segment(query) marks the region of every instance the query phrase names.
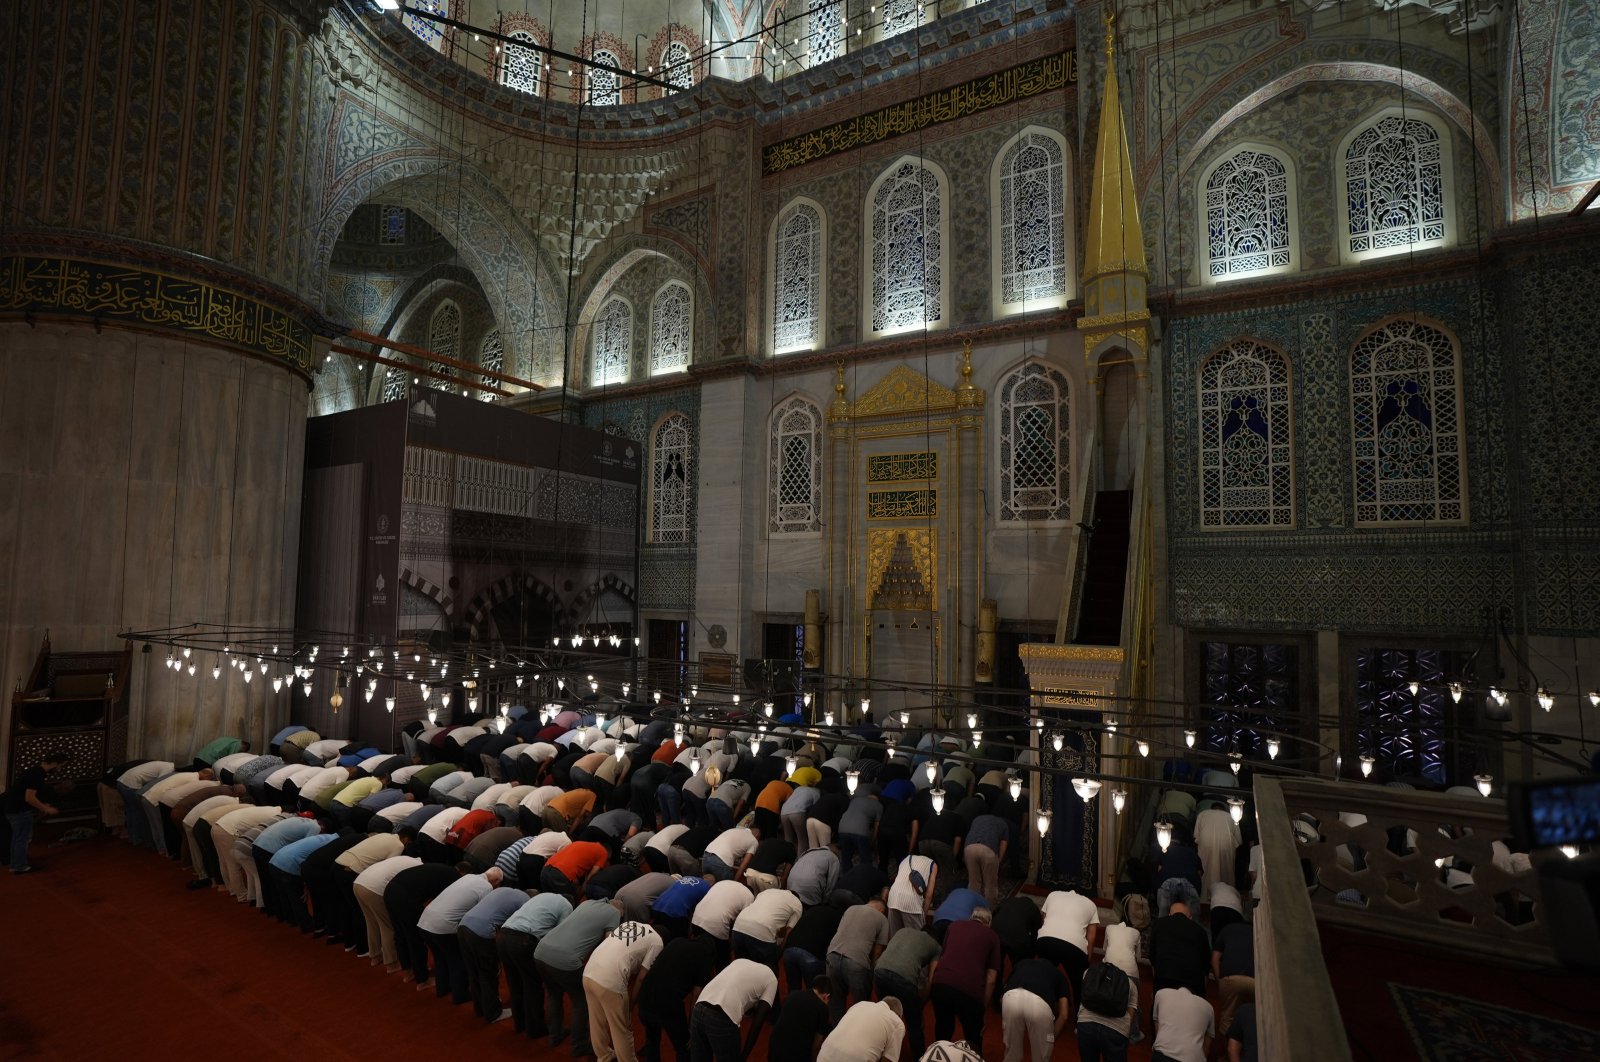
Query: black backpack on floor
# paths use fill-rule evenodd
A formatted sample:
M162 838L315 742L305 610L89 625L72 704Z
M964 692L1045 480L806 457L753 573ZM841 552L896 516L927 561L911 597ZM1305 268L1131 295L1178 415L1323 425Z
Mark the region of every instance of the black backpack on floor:
M1088 968L1083 977L1081 1006L1099 1015L1120 1018L1127 1012L1131 986L1128 975L1113 963L1103 961Z

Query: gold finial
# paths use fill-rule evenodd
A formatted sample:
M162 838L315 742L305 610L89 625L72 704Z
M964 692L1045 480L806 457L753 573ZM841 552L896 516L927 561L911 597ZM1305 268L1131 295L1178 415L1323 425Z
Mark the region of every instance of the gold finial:
M1104 20L1106 28L1105 39L1105 48L1109 60L1114 54L1115 31L1114 33L1115 12L1108 6L1104 15Z
M966 337L963 341L963 361L960 371L964 384L970 385L972 372L972 340Z
M962 379L956 390L958 407L964 409L979 409L984 405L985 394L972 383L972 341L969 337L963 339L962 360L960 371Z
M840 400L844 399L846 390L845 377L845 366L843 360L836 361L836 379L835 390L836 394Z
M830 420L839 421L848 419L851 414L851 406L846 396L845 367L843 360L838 360L836 364L836 381L834 389L836 396L830 407Z

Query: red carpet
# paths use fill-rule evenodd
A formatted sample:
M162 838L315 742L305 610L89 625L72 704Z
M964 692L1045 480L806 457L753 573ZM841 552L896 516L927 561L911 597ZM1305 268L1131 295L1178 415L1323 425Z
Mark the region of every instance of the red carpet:
M185 890L189 875L178 864L109 838L57 849L40 846L33 851L42 872L19 878L0 872L5 962L0 965L0 1059L91 1060L114 1054L119 1062L219 1054L238 1059L335 1062L391 1058L460 1057L554 1061L572 1058L566 1045L556 1050L516 1034L507 1021L490 1027L473 1018L470 1006L453 1007L346 952L290 930L221 892ZM991 1012L985 1028L985 1059L1003 1058L1000 1014ZM1070 1028L1054 1053L1054 1062L1078 1058ZM1148 1039L1129 1053L1134 1062L1148 1060ZM765 1058L765 1038L753 1057Z

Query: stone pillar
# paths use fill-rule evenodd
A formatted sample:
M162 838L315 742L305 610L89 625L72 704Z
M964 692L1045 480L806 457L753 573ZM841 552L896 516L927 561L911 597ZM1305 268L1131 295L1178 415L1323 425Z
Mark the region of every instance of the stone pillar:
M827 624L829 655L826 664L827 671L834 675L853 673L854 654L851 637L856 625L852 612L852 573L850 569L851 483L850 451L851 405L846 396L844 363L840 361L836 367L835 398L828 413L828 498L825 512L827 545L828 608ZM824 705L813 703L815 716L819 718Z
M0 680L11 690L49 627L56 651L112 649L119 633L190 624L282 629L292 627L304 426L309 380L331 330L309 303L325 96L306 36L330 5L290 0L87 0L77 4L18 4L0 50L6 82L0 136L8 146L0 180ZM210 660L199 660L194 677L165 670L159 650L135 657L129 754L185 760L203 743L227 733L264 743L287 714L287 694L274 696L268 681L246 686L232 669L213 681Z
M959 524L951 529L958 537L958 629L947 634L953 638L957 653L956 683L969 693L974 687L979 601L981 597L981 559L983 555L983 473L982 454L985 393L972 384L971 339L964 342L960 384L956 387L957 401L958 495L962 509ZM993 682L992 674L983 681Z

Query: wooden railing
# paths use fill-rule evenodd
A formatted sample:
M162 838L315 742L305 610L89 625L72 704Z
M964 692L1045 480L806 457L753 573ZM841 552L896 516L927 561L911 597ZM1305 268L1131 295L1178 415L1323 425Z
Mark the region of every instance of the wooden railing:
M1300 851L1285 802L1284 784L1275 778L1256 778L1254 792L1262 856L1259 876L1261 900L1254 919L1256 1014L1259 1058L1283 1062L1345 1062L1352 1057L1335 996L1321 953L1316 917L1305 883Z
M1308 898L1319 920L1448 949L1489 956L1523 965L1553 964L1555 960L1539 900L1540 890L1534 862L1503 849L1497 866L1493 844L1511 835L1504 800L1418 791L1359 783L1287 778L1273 784L1281 789L1287 819L1307 817L1294 853L1309 862L1316 880ZM1258 797L1264 780L1257 778Z

